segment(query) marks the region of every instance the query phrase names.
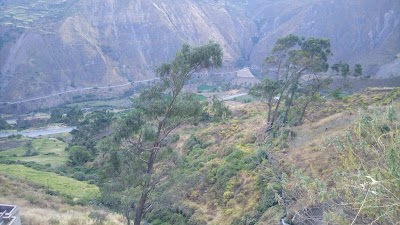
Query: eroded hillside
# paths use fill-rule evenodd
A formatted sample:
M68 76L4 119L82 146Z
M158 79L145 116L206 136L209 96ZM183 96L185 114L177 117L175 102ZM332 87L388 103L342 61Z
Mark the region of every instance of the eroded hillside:
M103 1L95 0L21 1L2 1L0 8L3 13L0 19L0 61L1 73L0 85L1 101L10 102L87 87L115 85L152 78L154 67L172 58L174 53L185 42L197 45L213 40L221 44L224 49L225 67L236 67L249 66L262 67L262 61L268 53L276 39L290 33L302 35L329 38L332 43L335 60L347 60L354 63L362 63L366 74L380 77L397 76L398 60L396 56L400 51L400 10L396 0L374 1L300 1L296 0L274 1L201 1L187 0L176 2L169 0L156 1L130 0L119 1L113 0ZM389 63L380 70L380 66Z

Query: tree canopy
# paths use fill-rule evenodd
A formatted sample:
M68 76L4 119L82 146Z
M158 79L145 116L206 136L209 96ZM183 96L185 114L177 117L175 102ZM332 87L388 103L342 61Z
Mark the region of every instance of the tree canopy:
M250 94L260 99L267 104L268 108L267 121L267 130L286 124L300 124L304 120L307 109L311 103L319 100L321 90L327 87L332 81L332 75L340 75L346 78L350 73L350 66L346 63L340 62L329 66L329 60L332 55L330 41L322 38L306 38L291 34L277 40L272 50L272 54L267 57L265 61L269 68L269 72L274 74L276 78L265 78L261 83L256 85L251 89ZM355 68L354 75L358 75L362 73L361 65L357 64ZM331 68L334 73L327 72ZM279 120L279 124L275 123Z

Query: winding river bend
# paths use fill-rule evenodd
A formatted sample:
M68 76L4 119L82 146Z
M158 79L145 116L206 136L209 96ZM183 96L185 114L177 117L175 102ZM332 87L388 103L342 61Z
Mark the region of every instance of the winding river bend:
M28 137L37 137L47 135L58 134L62 133L66 133L70 132L74 129L76 129L76 127L50 127L41 129L33 130L29 130L14 132L0 132L0 137L7 137L13 135L20 135Z

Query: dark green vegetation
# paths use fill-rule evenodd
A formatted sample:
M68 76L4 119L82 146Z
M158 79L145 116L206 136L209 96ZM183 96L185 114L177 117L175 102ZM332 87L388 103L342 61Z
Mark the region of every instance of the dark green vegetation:
M1 116L0 119L0 130L6 130L11 128L11 126L6 122L8 121L4 120Z

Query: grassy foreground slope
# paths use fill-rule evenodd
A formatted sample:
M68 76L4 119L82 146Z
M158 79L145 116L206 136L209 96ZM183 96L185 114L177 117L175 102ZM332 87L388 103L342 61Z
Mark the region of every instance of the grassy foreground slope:
M98 219L102 219L103 224L112 225L118 225L123 224L121 217L101 209L90 206L82 206L76 205L72 206L65 203L61 198L44 193L46 192L40 186L14 179L0 174L0 202L6 204L14 204L19 206L22 224L27 225L91 225L100 224Z
M20 180L25 181L39 185L48 190L58 193L63 196L74 199L85 200L95 199L98 196L99 190L97 186L80 181L67 177L61 176L55 173L38 171L21 165L8 165L0 164L0 173Z
M357 224L371 224L369 217L378 219L375 224L385 224L386 217L398 215L398 207L393 207L386 211L372 210L386 205L373 205L374 202L389 202L392 206L400 203L395 201L400 196L399 186L388 184L395 179L398 168L394 162L391 167L384 167L387 158L395 161L400 147L399 131L395 124L399 122L400 115L391 123L387 118L389 107L400 112L399 96L400 89L391 91L371 91L337 100L331 99L315 107L303 125L284 129L282 133L277 133L270 136L265 134L265 106L258 102L243 103L230 101L226 103L232 111L232 117L218 122L200 123L196 126L185 126L173 133L170 142L172 148L160 155L160 159L171 158L172 168L152 194L154 208L145 219L152 225L225 225L256 225L279 224L279 220L286 214L285 207L293 217L296 224L323 224L324 216L330 216L331 224L350 224L355 217ZM12 202L21 206L21 214L26 224L59 224L50 223L49 219L59 220L60 224L96 224L88 216L94 209L90 206L81 207L63 204L59 198L44 193L50 190L72 198L88 199L97 195L98 190L96 186L48 172L42 172L19 165L0 165L0 192L5 194L0 197L0 202ZM382 183L390 192L373 187L367 197L363 208L361 204L366 193L359 184L371 184L369 176ZM383 151L387 148L378 149L388 154L381 157L374 151L373 146L398 146L397 151ZM124 220L110 213L106 224L123 224ZM338 199L352 207L348 208L336 208L332 199ZM313 212L312 221L298 220L306 217L303 212ZM359 126L374 135L378 134L375 143L374 138L360 131ZM357 181L354 171L367 172ZM368 156L361 161L352 156L352 152L358 156ZM366 148L357 148L369 137ZM346 189L346 187L361 187L357 189ZM376 114L386 118L381 120ZM49 211L52 217L46 217ZM349 143L349 136L354 141ZM48 144L53 147L51 139ZM356 217L359 208L361 213ZM381 171L373 170L380 167ZM380 194L375 196L372 191ZM359 170L363 165L365 170ZM39 146L39 142L32 145Z
M172 148L176 150L174 158L175 167L159 191L154 193L155 209L149 214L148 221L151 225L186 224L228 224L235 225L250 224L255 225L278 224L280 219L285 216L295 224L351 224L353 219L360 224L384 224L396 217L397 208L385 208L387 205L372 205L377 201L384 201L392 193L392 206L400 203L395 201L400 195L399 187L393 184L399 170L395 163L389 168L377 173L375 168L382 168L387 166L385 159L400 160L399 155L400 144L397 138L396 121L389 123L387 118L388 110L399 111L400 88L392 90L368 90L357 95L328 100L311 108L306 121L300 126L282 128L281 132L265 133L265 106L257 102L246 103L232 102L227 103L233 114L231 118L218 122L202 123L194 127L186 127L177 132L179 141ZM365 204L366 208L362 208L361 204L366 192L361 189L351 189L371 182L370 177L387 183L388 192L374 189L375 193L387 194L385 198L379 199L369 195ZM391 145L394 150L389 153L383 150L379 161L370 161L379 157L373 147L379 144L386 146L392 142L398 145ZM359 132L360 122L367 132L376 136L370 136ZM354 180L358 173L362 174L364 169L363 180ZM353 206L341 208L336 206L341 204ZM366 119L373 122L364 124ZM355 157L365 157L357 161ZM352 193L358 198L352 199ZM373 211L374 207L382 209ZM351 137L354 143L348 142ZM355 150L353 146L361 146ZM361 213L356 217L359 209Z

